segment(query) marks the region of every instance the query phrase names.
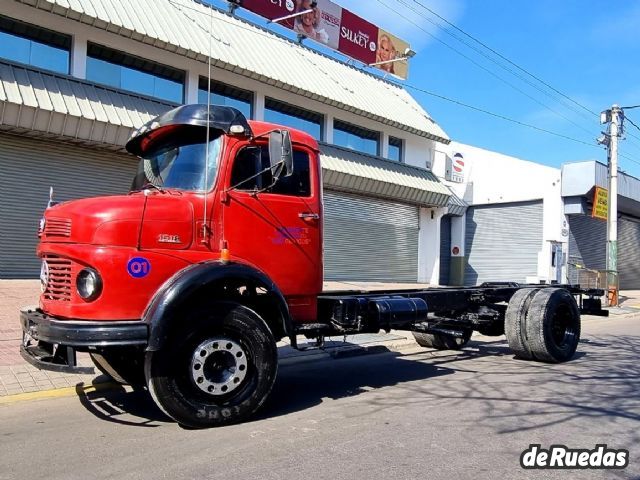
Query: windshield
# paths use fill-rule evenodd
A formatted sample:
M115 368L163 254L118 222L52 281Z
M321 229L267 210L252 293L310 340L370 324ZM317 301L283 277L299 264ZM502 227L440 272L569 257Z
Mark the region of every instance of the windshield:
M208 170L205 175L206 140L204 136L204 128L190 135L175 135L168 141L163 141L155 148L145 152L145 157L140 160L137 172L132 184L132 190L141 190L148 184L161 188L170 188L194 191L208 191L212 186L216 176L222 141L220 135L209 142L209 152Z

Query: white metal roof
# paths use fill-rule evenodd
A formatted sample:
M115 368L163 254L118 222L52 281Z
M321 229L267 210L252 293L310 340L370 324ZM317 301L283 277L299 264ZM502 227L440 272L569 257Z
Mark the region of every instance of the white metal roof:
M121 150L133 131L175 105L101 86L65 75L41 71L37 69L0 60L0 129L74 140L78 142L98 145L116 150ZM427 170L375 157L332 145L321 144L321 159L324 185L330 188L393 199L424 206L439 206L452 205L452 192Z
M377 196L384 198L394 199L423 206L446 206L453 193L428 170L363 154L344 148L321 143L320 147L324 186L338 190Z
M206 62L209 54L209 32L213 32L211 39L212 64L286 90L440 142L449 143L449 138L406 90L356 68L337 61L228 14L191 0L16 0L23 3L173 52Z
M44 72L28 67L0 61L0 128L42 135L58 136L83 142L93 143L120 150L128 139L134 127L137 128L173 106L135 95L128 95L107 87L102 87L67 76Z

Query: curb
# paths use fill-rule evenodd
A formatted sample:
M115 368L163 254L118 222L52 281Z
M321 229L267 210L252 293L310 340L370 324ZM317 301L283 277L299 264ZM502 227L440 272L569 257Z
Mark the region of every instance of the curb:
M89 385L85 385L84 383L80 383L72 387L64 387L45 390L14 394L0 397L0 406L6 405L10 405L21 402L54 398L62 398L97 392L114 390L125 386L109 380L103 382L99 382Z

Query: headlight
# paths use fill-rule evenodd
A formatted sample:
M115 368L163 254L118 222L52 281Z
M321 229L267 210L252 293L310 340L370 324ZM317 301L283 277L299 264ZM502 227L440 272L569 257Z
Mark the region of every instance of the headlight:
M84 300L91 301L97 298L100 294L102 290L102 281L98 272L90 268L85 268L77 275L76 284L78 293Z

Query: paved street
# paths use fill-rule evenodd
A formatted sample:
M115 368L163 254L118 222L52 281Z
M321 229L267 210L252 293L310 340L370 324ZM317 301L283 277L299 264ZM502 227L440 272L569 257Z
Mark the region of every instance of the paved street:
M640 317L588 318L584 323L584 341L575 360L565 365L550 365L513 360L502 339L484 342L472 341L470 347L459 353L414 350L333 360L326 359L283 366L271 400L255 421L227 428L197 431L183 429L162 416L144 391L97 392L66 398L0 404L0 479L37 478L58 479L115 478L324 478L328 479L383 478L479 479L486 478L640 478ZM519 465L520 453L532 443L563 444L573 448L593 448L600 443L631 450L630 466L624 471L523 471Z

